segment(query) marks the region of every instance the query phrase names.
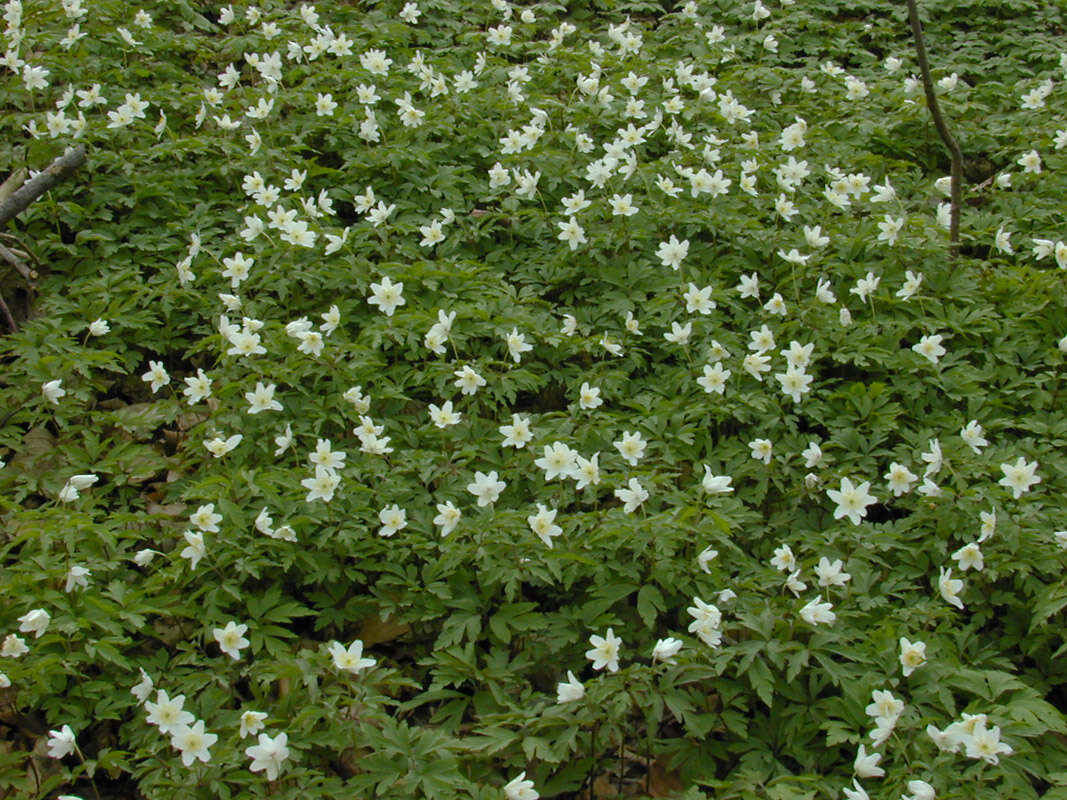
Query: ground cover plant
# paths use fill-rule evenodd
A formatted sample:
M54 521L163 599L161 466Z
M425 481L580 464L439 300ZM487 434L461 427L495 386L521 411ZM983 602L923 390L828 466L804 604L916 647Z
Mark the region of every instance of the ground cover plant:
M408 797L1055 798L1067 794L1065 530L1062 383L1067 341L1063 215L1067 62L1061 9L1033 2L947 2L922 11L939 100L965 156L959 256L949 257L948 154L930 123L903 6L883 2L471 3L451 0L342 4L7 0L0 80L0 172L42 169L72 145L86 145L87 164L7 226L0 291L11 311L0 378L0 797Z

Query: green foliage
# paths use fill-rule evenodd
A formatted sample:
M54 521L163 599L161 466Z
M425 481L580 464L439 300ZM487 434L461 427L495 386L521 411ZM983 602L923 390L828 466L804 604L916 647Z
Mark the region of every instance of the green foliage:
M630 796L829 799L852 787L859 745L881 756L882 780L860 777L872 797L920 796L919 779L945 797L1057 797L1067 792L1063 610L1065 427L1058 414L1067 329L1062 232L1062 9L1030 1L926 4L922 14L946 112L968 160L961 257L950 261L940 180L949 161L925 110L902 6L884 2L736 3L603 2L517 6L424 0L414 22L402 2L303 6L273 1L233 9L180 2L93 5L7 2L6 65L0 84L0 166L41 168L76 140L88 145L89 164L10 223L4 242L38 265L36 292L4 265L0 287L20 322L0 343L0 580L6 588L2 610L0 796L497 798L530 796L519 773L543 796L587 796L611 784ZM158 709L179 695L192 719L165 732ZM78 746L48 759L68 725Z

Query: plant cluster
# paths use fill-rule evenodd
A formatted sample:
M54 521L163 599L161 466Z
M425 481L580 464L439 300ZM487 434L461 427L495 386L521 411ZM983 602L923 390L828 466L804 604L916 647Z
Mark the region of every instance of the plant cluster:
M0 583L0 791L21 796L508 798L605 795L605 780L630 795L742 798L1055 797L1067 790L1067 672L1063 640L1067 422L1057 413L1067 342L1063 216L1067 58L1056 43L1063 13L1027 2L942 5L926 19L940 100L967 159L960 256L950 259L947 157L930 123L903 16L897 5L696 0L668 8L645 2L599 5L418 0L315 7L308 4L6 0L0 71L4 170L42 167L74 143L88 146L88 164L8 228L41 272L35 296L5 271L0 291L29 310L0 345ZM969 7L1019 39L951 21Z

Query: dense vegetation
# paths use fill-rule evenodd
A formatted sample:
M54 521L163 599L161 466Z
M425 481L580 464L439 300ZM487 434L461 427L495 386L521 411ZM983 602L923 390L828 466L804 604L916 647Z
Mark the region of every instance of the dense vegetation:
M640 796L702 798L1055 798L1067 795L1067 647L1064 642L1067 461L1061 391L1067 347L1064 222L1067 58L1061 8L1024 0L932 3L922 11L940 101L966 157L960 256L949 258L946 152L929 119L903 5L885 2L492 3L438 2L209 4L7 0L0 72L0 175L40 169L79 142L89 161L0 233L0 292L13 316L0 343L0 797L501 798Z

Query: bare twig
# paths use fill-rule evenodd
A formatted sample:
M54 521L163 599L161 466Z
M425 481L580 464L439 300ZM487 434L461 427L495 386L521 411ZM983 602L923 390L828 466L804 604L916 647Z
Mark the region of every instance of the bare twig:
M84 145L79 145L58 158L49 166L0 203L0 226L4 225L24 210L35 200L70 175L86 161L86 150Z
M963 156L958 144L949 131L937 99L930 71L916 0L906 0L919 65L928 106L938 133L951 153L951 167L950 254L954 259L958 254L959 232L959 219L961 203Z
M6 302L0 294L0 312L2 312L12 332L17 332L18 328L17 324Z
M4 246L0 244L0 258L10 264L31 284L36 277L36 271L31 269L15 255L16 254Z

